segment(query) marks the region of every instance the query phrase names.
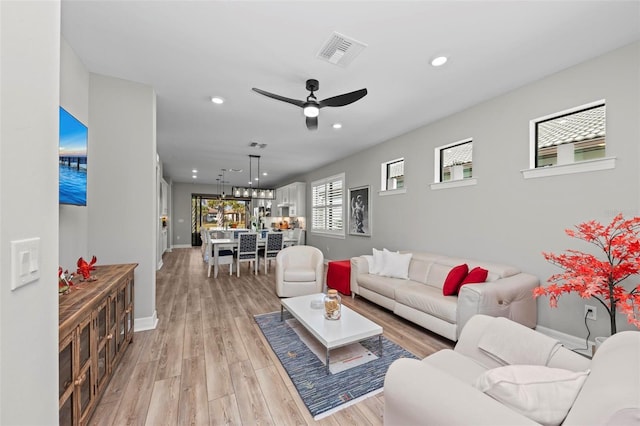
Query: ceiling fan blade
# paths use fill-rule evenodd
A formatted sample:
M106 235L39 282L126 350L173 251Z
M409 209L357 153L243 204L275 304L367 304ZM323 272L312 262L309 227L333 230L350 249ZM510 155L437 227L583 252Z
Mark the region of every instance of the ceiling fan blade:
M344 106L352 103L359 100L367 94L367 88L340 95L334 97L328 98L319 102L319 107L335 107Z
M306 125L309 130L317 130L318 124L318 118L316 117L306 117Z
M257 88L252 88L252 90L258 93L271 98L292 104L297 106L302 107L304 103L304 101L289 98L268 92L265 91Z

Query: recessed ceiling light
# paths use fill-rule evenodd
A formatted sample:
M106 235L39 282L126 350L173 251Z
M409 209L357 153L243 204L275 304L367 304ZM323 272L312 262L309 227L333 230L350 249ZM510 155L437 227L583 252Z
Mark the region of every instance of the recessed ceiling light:
M192 173L196 173L199 171L197 169L193 169L192 172Z
M340 129L342 128L342 124L340 123L336 123L331 126L335 129Z
M197 175L192 175L193 180L194 179L197 179Z
M447 62L448 58L444 56L440 56L435 58L431 61L431 65L435 67L438 67L443 65Z
M261 173L264 175L262 176L266 176L269 174L266 172Z
M215 104L222 104L224 103L224 99L220 97L216 96L215 96L211 98L211 102Z

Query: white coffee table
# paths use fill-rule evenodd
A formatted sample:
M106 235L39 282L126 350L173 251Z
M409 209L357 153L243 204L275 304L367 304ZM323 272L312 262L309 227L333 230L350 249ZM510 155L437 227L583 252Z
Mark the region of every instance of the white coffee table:
M311 301L322 300L324 296L322 293L315 294L281 299L281 320L283 320L283 313L284 309L291 313L326 349L326 368L329 373L329 366L330 350L366 339L371 337L378 336L379 346L379 356L382 356L382 335L383 331L382 327L347 307L342 304L341 311L341 318L337 320L329 320L324 318L324 304L321 309L311 309Z

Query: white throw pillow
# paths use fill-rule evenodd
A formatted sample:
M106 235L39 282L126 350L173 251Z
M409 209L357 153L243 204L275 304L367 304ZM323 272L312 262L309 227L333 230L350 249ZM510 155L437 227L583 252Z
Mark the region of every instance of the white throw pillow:
M373 266L373 256L371 255L364 255L360 256L363 257L366 259L368 266L369 273L371 273L371 270Z
M369 269L369 273L378 275L382 269L384 265L384 253L382 250L378 250L374 248L373 249L373 261L370 265Z
M563 421L574 402L590 371L576 372L568 370L536 365L509 365L488 370L477 378L474 386L481 391L532 420L544 425L559 425Z
M408 279L408 271L410 262L412 257L412 253L401 254L385 250L383 253L384 257L384 261L383 268L378 275L396 278Z

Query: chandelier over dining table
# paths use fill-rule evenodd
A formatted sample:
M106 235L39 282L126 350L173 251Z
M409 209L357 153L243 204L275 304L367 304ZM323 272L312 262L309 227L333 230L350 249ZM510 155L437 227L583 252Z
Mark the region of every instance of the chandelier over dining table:
M233 196L239 198L264 199L275 199L275 189L269 189L261 188L260 179L260 155L249 155L249 178L248 187L233 187L232 190ZM254 162L257 162L257 172L254 177L253 171L254 169Z

